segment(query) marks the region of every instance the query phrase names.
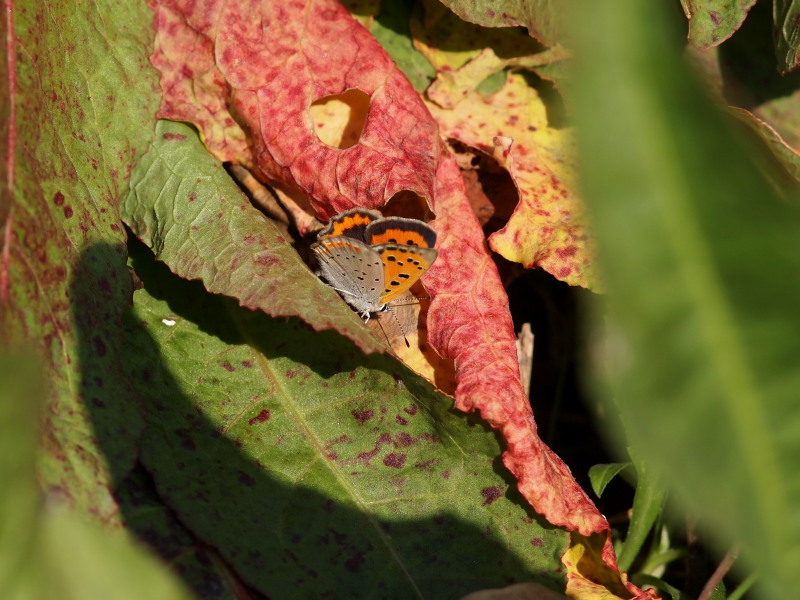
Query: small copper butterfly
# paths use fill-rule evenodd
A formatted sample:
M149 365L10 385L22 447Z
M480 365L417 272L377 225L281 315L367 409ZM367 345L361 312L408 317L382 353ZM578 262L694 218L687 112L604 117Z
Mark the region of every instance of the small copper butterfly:
M376 211L354 208L336 215L325 228L320 231L317 242L310 247L319 260L319 274L364 318L368 320L370 313L387 310L388 303L407 291L423 275L436 259L438 253L433 247L436 241L436 233L430 226L420 220L397 217L384 217Z

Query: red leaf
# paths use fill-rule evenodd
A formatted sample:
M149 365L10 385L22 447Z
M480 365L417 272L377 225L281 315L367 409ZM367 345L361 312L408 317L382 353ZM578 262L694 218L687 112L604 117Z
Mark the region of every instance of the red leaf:
M156 48L151 61L162 71L161 84L164 96L159 116L196 123L217 158L256 166L264 178L303 189L320 215L329 217L352 206L379 207L401 190L410 190L431 203L440 144L436 124L407 80L370 34L333 0L315 0L300 3L206 0L154 0ZM370 104L358 143L345 149L326 145L316 136L309 108L313 102L354 89L360 90L369 97Z
M495 266L487 251L482 230L469 205L460 172L453 158L448 156L440 161L437 186L437 218L432 224L437 231L439 256L423 281L432 298L428 315L429 342L442 356L454 359L456 367L456 407L465 411L479 410L483 418L501 430L509 448L502 459L518 479L521 492L550 522L587 535L608 529L608 524L559 458L539 439L531 408L522 386L516 357L515 334L508 306L508 299Z
M437 231L439 256L423 280L432 299L428 314L428 341L441 356L454 359L456 371L456 407L467 412L477 410L486 421L501 431L508 448L503 457L504 464L517 478L520 491L533 507L550 522L578 533L576 541L562 559L567 569L569 586L580 598L601 598L610 589L624 596L631 593L641 600L655 598L654 594L641 591L619 572L612 544L609 524L573 477L568 467L539 437L530 404L522 386L516 357L515 334L508 306L508 299L495 266L488 252L481 227L470 207L462 177L454 158L448 155L441 159L437 175L436 204L437 218L431 223ZM598 574L602 575L603 583L598 584Z

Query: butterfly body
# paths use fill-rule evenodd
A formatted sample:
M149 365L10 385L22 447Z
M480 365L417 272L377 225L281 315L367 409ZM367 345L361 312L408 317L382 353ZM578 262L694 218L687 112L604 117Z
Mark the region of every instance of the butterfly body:
M431 227L421 221L398 217L383 217L379 212L362 209L352 209L336 215L318 235L318 241L310 247L319 260L319 274L364 318L368 320L370 313L386 310L388 303L405 293L427 270L438 256L434 247L436 234Z

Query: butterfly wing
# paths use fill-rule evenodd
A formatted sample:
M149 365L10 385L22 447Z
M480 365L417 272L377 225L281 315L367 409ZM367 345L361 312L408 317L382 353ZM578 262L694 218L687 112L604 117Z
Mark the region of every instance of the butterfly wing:
M382 216L379 212L360 208L355 208L343 212L333 217L325 228L318 233L318 238L336 236L346 236L361 241L365 241L365 232L368 225L373 222L382 218Z
M397 217L387 217L369 223L366 227L365 240L369 245L387 244L393 244L411 246L417 246L423 248L433 248L437 237L436 232L427 224L419 220Z
M382 306L380 299L384 289L384 264L380 255L374 249L360 241L344 236L321 237L311 248L319 260L320 274L329 284L341 294L343 298L361 314L378 311Z
M411 288L429 268L437 257L438 253L435 249L409 245L403 245L390 243L376 245L371 247L377 252L382 262L383 278L384 285L378 302L379 306L387 303L401 295Z

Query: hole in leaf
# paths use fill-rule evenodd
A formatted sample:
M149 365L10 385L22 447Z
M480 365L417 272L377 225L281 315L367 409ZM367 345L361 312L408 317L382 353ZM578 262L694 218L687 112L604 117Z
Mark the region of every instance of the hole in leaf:
M424 198L409 190L401 190L392 196L381 210L384 216L398 216L423 220L427 220L432 216Z
M448 143L461 169L470 203L487 236L505 226L519 202L519 193L510 174L490 155L476 148L471 147L455 139L449 139Z
M370 96L359 89L350 89L341 94L327 96L314 102L309 109L315 132L318 138L328 146L344 149L350 148L359 141L370 105Z

